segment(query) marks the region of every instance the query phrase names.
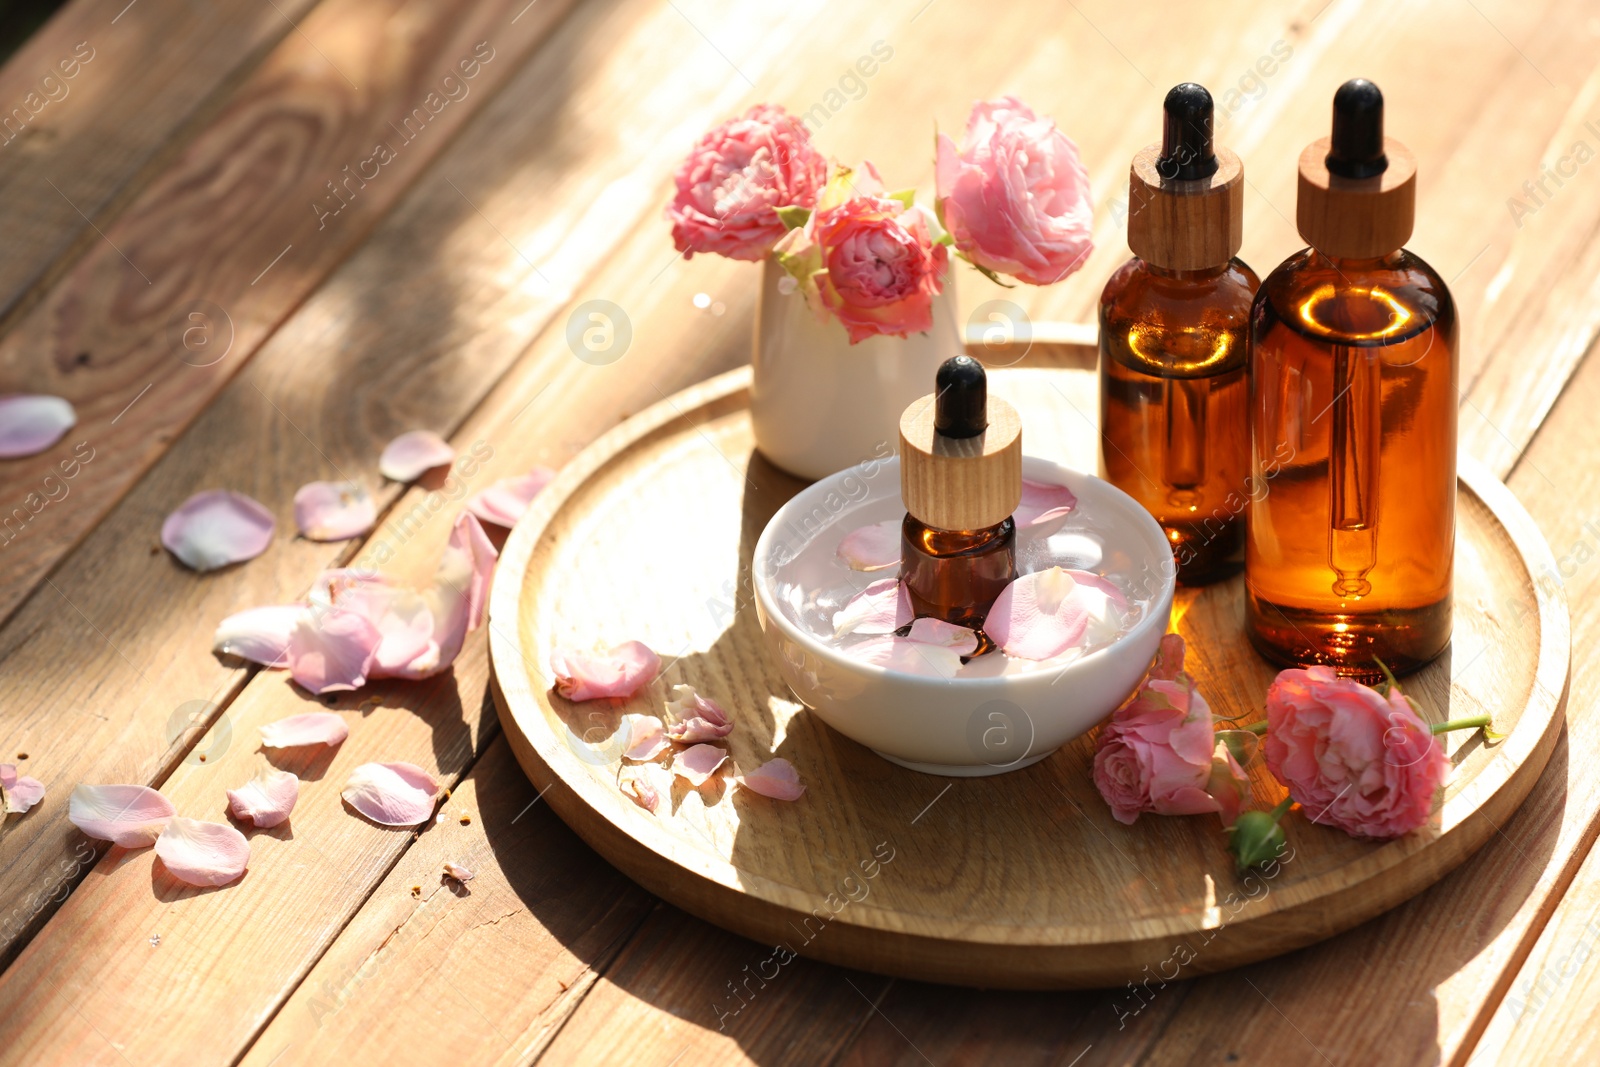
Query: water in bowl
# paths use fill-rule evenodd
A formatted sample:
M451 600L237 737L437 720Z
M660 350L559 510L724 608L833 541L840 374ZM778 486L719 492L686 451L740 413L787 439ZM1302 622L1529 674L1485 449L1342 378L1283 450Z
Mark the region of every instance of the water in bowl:
M976 678L1058 669L1113 643L1146 616L1164 587L1164 579L1146 555L1130 551L1126 516L1121 508L1090 508L1079 504L1067 516L1017 530L1017 573L1032 573L1055 566L1098 574L1118 587L1128 604L1106 627L1091 626L1087 643L1043 662L1021 659L995 652L969 660L954 673L955 678ZM781 529L771 555L775 601L791 621L823 643L845 653L869 638L855 633L835 638L833 617L842 607L874 581L897 576L897 566L873 572L853 571L837 554L844 536L863 526L904 517L904 508L897 494L842 503L836 509L822 509ZM931 663L914 671L941 677L939 667Z

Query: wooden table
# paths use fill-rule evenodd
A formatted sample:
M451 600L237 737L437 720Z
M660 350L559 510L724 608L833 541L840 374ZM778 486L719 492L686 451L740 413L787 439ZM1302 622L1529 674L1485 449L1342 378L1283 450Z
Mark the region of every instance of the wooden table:
M73 0L0 70L0 108L13 117L0 145L0 391L53 392L76 404L79 426L51 452L0 468L0 755L48 783L43 806L5 821L0 857L0 1062L77 1064L387 1062L402 1063L1473 1063L1594 1062L1600 1012L1600 691L1586 645L1599 629L1600 457L1592 422L1600 397L1600 177L1600 19L1580 0L1174 4L798 0L271 0ZM1122 259L1126 163L1155 133L1165 88L1195 78L1218 94L1220 134L1248 165L1246 258L1263 272L1294 250L1295 157L1326 128L1333 87L1357 73L1378 80L1389 100L1390 130L1418 155L1421 193L1414 247L1450 280L1462 312L1463 446L1507 480L1548 536L1572 606L1575 652L1565 735L1533 796L1487 848L1422 896L1354 931L1276 961L1158 988L1135 1017L1116 1010L1128 993L1015 994L936 987L797 961L733 1017L719 1017L730 984L766 951L654 900L594 856L539 802L497 730L481 630L449 673L423 683L386 683L322 703L351 712L352 734L336 755L305 760L301 803L289 825L253 835L249 874L223 890L188 890L154 868L153 856L88 841L65 820L77 782L149 782L193 817L222 818L222 791L250 776L258 725L315 705L280 673L246 671L209 653L212 628L232 610L298 598L321 568L362 556L419 578L431 568L462 492L459 482L384 489L382 523L363 545L323 545L281 536L263 558L210 576L186 572L157 547L160 519L193 491L226 486L262 499L291 531L290 497L303 482L349 474L374 482L377 450L398 431L428 426L487 456L468 487L569 457L621 418L747 358L756 276L750 265L674 255L661 214L674 164L701 130L760 99L810 115L825 151L931 186L931 129L958 129L971 99L1013 92L1055 118L1081 145L1098 197L1098 250L1083 271L1058 287L999 292L971 273L960 279L963 310L1003 297L1041 320L1088 321L1106 274ZM336 795L350 766L373 758L421 763L451 786L442 821L414 834L383 830L345 813ZM598 298L624 309L634 333L627 356L604 368L575 359L564 332L575 307ZM44 480L79 441L93 453L70 480ZM447 858L479 872L466 891L440 883ZM75 58L75 74L45 99L40 79ZM368 160L380 140L393 149L374 177Z

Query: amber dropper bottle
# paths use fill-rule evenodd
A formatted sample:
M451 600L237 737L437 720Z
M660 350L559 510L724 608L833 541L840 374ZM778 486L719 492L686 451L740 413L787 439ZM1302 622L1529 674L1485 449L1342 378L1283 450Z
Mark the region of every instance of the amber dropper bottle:
M1236 573L1242 562L1248 493L1248 335L1251 303L1260 280L1236 255L1242 243L1243 169L1237 155L1213 144L1213 101L1203 86L1184 82L1165 96L1162 142L1136 154L1130 173L1128 241L1134 256L1113 274L1102 294L1099 311L1101 474L1136 499L1161 523L1172 546L1179 580L1194 585Z
M1281 664L1326 664L1344 675L1375 681L1380 659L1397 674L1418 669L1445 649L1452 630L1451 590L1455 526L1458 353L1454 304L1445 282L1433 268L1402 246L1413 231L1416 163L1406 147L1383 135L1383 96L1373 83L1358 78L1343 84L1334 97L1332 136L1313 143L1300 156L1297 223L1310 247L1286 259L1263 283L1253 312L1252 474L1257 492L1252 504L1246 568L1248 633L1259 651Z
M978 629L996 598L1015 577L1016 526L1012 516L1021 499L1021 424L1016 412L1006 401L988 395L984 369L976 360L964 355L946 359L937 372L935 392L907 406L900 423L902 498L908 512L902 522L902 572L915 614ZM985 638L979 653L991 647Z

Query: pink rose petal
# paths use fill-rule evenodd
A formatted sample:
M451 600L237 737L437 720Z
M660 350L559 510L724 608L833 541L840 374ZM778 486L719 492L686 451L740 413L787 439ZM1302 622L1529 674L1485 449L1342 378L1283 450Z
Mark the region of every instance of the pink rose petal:
M619 787L624 794L651 813L657 813L662 801L670 801L672 789L673 775L659 764L648 763L624 767L619 780Z
M586 653L559 648L552 652L550 663L557 691L568 700L581 701L604 698L628 698L655 678L662 664L655 653L639 641L628 641L613 647L603 653Z
M338 541L356 537L370 530L376 520L376 507L366 488L355 482L319 482L307 483L297 491L294 498L295 521L301 533L312 541Z
M381 636L376 627L358 613L340 608L330 608L317 613L309 612L298 621L287 648L287 664L295 681L314 695L332 691L352 690L365 685Z
M375 627L379 636L369 677L374 679L391 677L420 678L444 669L437 632L437 622L426 596L408 588L375 582L347 588L337 596L341 608L358 613Z
M797 800L805 791L805 786L801 784L796 770L787 759L776 758L758 766L747 774L735 776L734 781L742 787L773 799L788 801Z
M18 775L16 765L8 764L0 764L0 793L4 794L4 813L25 813L42 800L45 794L45 786L36 778Z
M1175 679L1183 672L1186 649L1184 639L1178 633L1168 633L1162 637L1155 661L1149 672L1150 678L1170 680Z
M850 655L892 670L913 674L951 677L961 668L961 658L975 653L979 644L978 634L971 629L931 618L922 618L914 621L905 637L889 635L875 636L846 649Z
M727 759L727 753L724 749L708 744L698 744L688 749L678 752L671 764L671 770L676 776L684 778L696 789L703 785Z
M1012 515L1017 528L1037 526L1065 516L1077 505L1076 496L1065 486L1034 481L1023 478L1021 502Z
M320 744L331 746L340 744L348 737L349 731L347 724L341 716L330 712L310 712L287 717L261 726L260 731L263 748L287 748Z
M141 785L79 785L73 790L69 802L69 820L88 836L130 848L150 846L177 812L169 800L157 791Z
M462 883L472 880L475 876L473 871L462 865L446 861L443 866L444 874L450 878Z
M251 608L225 618L214 633L213 650L222 654L235 656L268 667L287 667L288 648L291 636L308 609L301 604Z
M267 509L251 498L229 490L212 490L193 495L165 519L161 531L162 544L191 569L203 572L254 558L266 550L274 533L275 523Z
M1081 643L1089 624L1089 611L1072 574L1058 566L1020 576L1003 590L984 621L984 630L1006 655L1031 660L1048 660Z
M901 519L893 519L861 527L847 534L841 541L837 550L838 557L854 570L865 571L881 570L898 564L901 559Z
M297 801L299 792L299 779L295 774L263 765L255 776L237 789L226 790L230 812L236 819L252 821L259 828L269 828L280 824L288 819Z
M0 459L22 458L42 452L57 442L76 422L75 411L69 402L59 397L40 395L8 395L0 398Z
M641 714L630 714L623 717L621 729L628 731L625 735L628 747L623 756L629 760L642 761L653 760L669 747L661 721L653 716Z
M500 480L468 499L465 506L482 521L510 529L523 515L534 498L555 476L556 471L543 467L538 467L526 474Z
M352 772L342 793L344 800L360 814L374 822L387 826L414 826L424 821L431 815L439 788L437 782L425 770L410 763L364 763Z
M436 433L426 430L418 430L401 434L386 445L380 457L379 468L384 477L396 482L407 483L415 480L429 470L451 463L455 457L455 450Z
M672 696L667 703L667 710L673 721L667 728L667 734L675 743L686 744L712 741L727 737L735 726L724 709L717 703L699 694L692 686L679 684L672 687Z
M891 633L912 621L914 613L906 586L898 579L882 579L871 584L845 604L832 618L836 638L852 633L871 634Z
M155 841L155 852L169 872L180 881L193 886L222 886L234 881L245 873L249 857L249 843L241 832L229 825L174 816Z
M469 633L481 623L489 584L497 553L476 517L463 511L456 520L431 586L420 594L422 606L426 607L432 624L430 651L399 668L392 668L386 664L380 676L418 679L439 673L452 665ZM422 619L413 610L409 616L382 628L391 633L398 629L409 629L415 632Z

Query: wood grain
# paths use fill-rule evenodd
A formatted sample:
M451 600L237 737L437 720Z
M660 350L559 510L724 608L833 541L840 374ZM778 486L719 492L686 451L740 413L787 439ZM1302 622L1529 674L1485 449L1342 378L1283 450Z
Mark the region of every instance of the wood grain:
M276 0L275 6L231 1L200 5L169 3L127 4L126 0L71 0L0 67L0 112L10 123L0 126L0 232L7 234L7 253L0 261L0 323L27 301L25 297L60 275L74 258L102 238L97 233L181 145L238 81L312 9L319 0Z
M217 748L250 744L258 724L302 710L307 701L278 676L260 676L222 718L215 718L246 676L208 656L211 629L230 610L284 599L347 551L286 539L248 566L200 578L149 555L159 517L192 491L222 481L271 502L285 526L294 487L344 470L370 479L378 449L395 432L420 425L451 430L484 394L616 239L631 232L643 210L653 219L666 195L663 175L695 131L715 120L739 95L720 75L688 78L652 94L650 106L683 127L683 141L640 139L613 121L646 62L666 63L701 39L670 6L654 0L585 5L452 150L457 169L432 176L287 325L78 552L58 584L72 604L34 601L9 625L13 653L0 665L20 712L11 731L61 798L75 781L155 781L185 803L209 804L220 785L202 772L225 764ZM296 937L266 931L279 962L235 977L213 943L175 943L167 956L123 961L164 976L152 985L102 990L113 998L151 997L128 1024L172 1010L180 975L208 969L227 978L215 990L247 1026L247 1011L268 1012L287 992L406 845L390 836L379 846L352 836L345 860L358 872L325 897L307 896L291 876L279 885L247 880L217 902L219 929L248 923L248 914L306 912ZM387 570L427 576L464 493L539 462L556 463L598 429L606 386L599 380L587 406L554 392L554 407L520 422L529 398L458 434L463 450L479 459L474 472L414 490L366 544ZM46 804L9 831L5 879L30 901L79 842L61 804ZM462 656L449 695L405 685L406 696L448 707L437 742L441 771L459 774L481 715L488 666L481 650ZM799 33L817 22L817 9L789 4L784 19L750 26L742 41L748 70L787 59ZM110 906L78 892L90 914L115 912L132 925L145 925L166 906L117 879L98 888L134 896ZM626 257L621 275L643 286L673 258L659 256L662 230L639 249L654 262L650 274ZM92 638L99 641L61 672L47 671L49 649ZM578 365L558 324L538 358L548 366ZM117 716L62 718L61 707L93 707L111 689L120 692ZM691 279L658 291L673 310L691 307ZM26 979L0 979L0 1002L26 995ZM373 744L400 737L383 717L372 721ZM191 699L212 703L194 719L177 715ZM157 607L151 620L128 610L129 597ZM607 212L583 213L600 187ZM569 93L589 102L579 117L569 113ZM419 264L419 245L448 253ZM246 899L257 884L270 895L268 904ZM111 956L129 942L95 940ZM618 159L630 159L633 177L615 174ZM392 713L401 728L417 721L402 709ZM324 353L342 352L333 379ZM247 1028L219 1056L242 1050ZM677 371L685 380L704 372L692 364ZM737 357L726 349L704 355L727 362ZM71 1012L53 1025L83 1025ZM495 231L518 234L516 246Z
M11 524L0 529L0 618L4 618L77 541L95 525L250 358L281 321L356 247L460 129L513 73L521 56L559 20L571 0L542 4L513 26L509 21L522 5L506 0L483 4L452 0L422 6L402 0L334 0L320 5L259 65L177 157L138 194L38 305L0 339L0 378L71 400L79 424L53 449L0 467L0 501ZM59 489L61 464L81 442L96 457ZM478 72L468 80L457 66L464 61Z
M1336 831L1297 825L1294 860L1269 881L1236 877L1213 820L1146 820L1130 830L1114 822L1091 787L1092 738L1080 739L1036 767L964 783L921 827L906 822L947 782L892 767L831 731L797 704L770 658L748 587L754 541L770 517L801 485L752 454L747 371L737 371L664 401L607 435L569 465L514 531L498 564L490 612L497 706L513 749L552 807L605 857L668 901L748 936L846 966L988 987L1059 988L1117 985L1166 968L1200 974L1281 953L1341 931L1417 893L1484 843L1530 790L1560 732L1568 646L1565 604L1536 585L1549 551L1503 486L1464 467L1455 591L1463 603L1537 603L1538 624L1520 641L1505 641L1506 611L1465 612L1454 637L1455 656L1481 658L1494 689L1451 687L1451 660L1431 665L1412 686L1443 719L1488 706L1509 738L1492 749L1463 736L1449 742L1457 764L1434 830L1378 846L1357 845ZM732 761L746 768L779 754L798 766L809 790L800 803L778 806L723 784L675 793L670 810L647 814L618 788L622 747L612 735L626 712L656 716L674 684L688 684L726 705L738 726L728 745ZM1244 658L1231 678L1208 669L1235 648L1243 577L1185 593L1177 616L1207 694L1243 692L1242 701L1215 704L1219 714L1256 717L1273 670ZM574 704L555 695L545 668L555 648L585 648L645 640L668 664L659 680L628 702ZM1048 380L1074 371L996 371L990 390L1018 404L1024 425L1054 426L1069 413ZM659 520L692 499L697 521L675 533ZM1091 456L1034 451L1080 470ZM1124 890L1130 869L1142 880L1137 893ZM1282 796L1281 786L1267 785L1263 805ZM957 839L975 842L975 854L950 846ZM883 853L905 855L891 871Z
M495 738L439 810L439 818L409 847L330 948L306 974L241 1061L250 1066L382 1059L403 1063L525 1063L544 1047L654 905L646 894L587 849L547 808L523 775L503 738ZM466 866L476 876L464 885L441 876L446 861ZM496 975L492 989L481 981L483 972Z

